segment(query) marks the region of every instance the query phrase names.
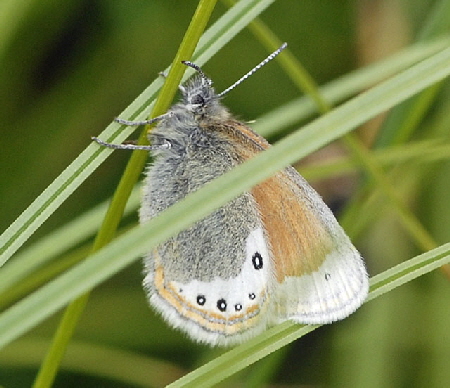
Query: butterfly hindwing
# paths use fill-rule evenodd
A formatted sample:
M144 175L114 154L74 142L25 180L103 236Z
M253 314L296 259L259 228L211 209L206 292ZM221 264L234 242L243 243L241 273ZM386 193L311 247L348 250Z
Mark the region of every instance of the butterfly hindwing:
M197 280L198 276L192 276L192 280L183 282L166 275L157 249L152 256L151 261L156 267L147 273L143 283L149 294L152 303L173 326L183 328L193 338L199 341L225 345L240 342L244 339L262 332L266 328L268 321L266 311L269 305L269 288L271 272L269 254L263 236L263 229L256 229L250 233L246 241L246 255L238 274L233 277L223 277L215 276L210 280L201 281Z
M252 190L262 210L263 218L275 262L277 286L274 309L277 323L289 318L297 322L314 324L329 323L346 317L359 307L367 295L368 287L368 277L361 256L340 226L332 213L319 196L293 168L289 167ZM278 195L278 200L270 199L273 195Z
M317 193L294 168L289 166L272 177L255 186L250 192L256 203L264 228L274 270L274 296L271 300L272 322L279 322L289 319L303 323L329 323L346 317L358 308L367 296L368 288L368 276L362 258L330 210ZM265 139L243 124L235 123L226 131L232 143L239 144L241 155L248 159L270 146Z

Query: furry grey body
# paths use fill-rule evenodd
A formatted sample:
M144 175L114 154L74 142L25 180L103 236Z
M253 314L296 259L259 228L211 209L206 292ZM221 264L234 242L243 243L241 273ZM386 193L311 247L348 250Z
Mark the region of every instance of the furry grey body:
M232 144L226 141L214 131L231 116L214 95L204 97L206 93L213 90L202 77L195 77L184 91L184 101L172 107L168 114L151 133L150 138L151 144L155 146L162 145L153 153L154 161L148 168L140 214L141 223L147 221L183 198L242 162ZM238 275L245 259L245 241L250 232L261 226L260 216L254 200L250 194L244 193L208 216L159 246L157 251L168 279L186 283L193 279L208 282L217 277L228 279ZM144 260L147 273L153 271L154 259L152 253ZM162 147L165 144L170 144L169 148ZM204 100L196 101L199 96ZM203 101L208 100L207 106Z

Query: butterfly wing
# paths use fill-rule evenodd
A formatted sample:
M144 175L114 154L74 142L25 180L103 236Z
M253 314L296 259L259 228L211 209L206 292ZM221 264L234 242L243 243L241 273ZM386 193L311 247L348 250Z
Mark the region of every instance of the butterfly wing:
M368 277L362 258L334 217L332 213L319 196L293 168L289 167L256 187L252 191L259 205L273 255L277 284L277 293L273 307L275 320L279 322L288 318L301 323L316 324L329 323L346 317L358 308L367 296L368 288Z
M197 341L218 345L227 345L240 342L263 331L268 323L269 296L272 295L273 273L272 262L259 212L253 196L249 193L244 193L227 204L159 246L144 259L146 276L143 282L151 303L172 326L182 329ZM141 221L145 222L189 193L196 190L214 178L231 169L243 160L225 137L229 127L218 125L208 131L198 132L196 140L190 139L189 146L194 148L197 143L201 145L195 149L188 150L179 158L180 150L173 158L169 150L158 157L148 171L140 214Z
M274 322L282 322L288 318L300 323L317 324L328 323L345 318L357 309L364 301L368 292L368 276L361 256L337 221L333 214L314 189L292 167L288 167L250 190L257 204L265 230L272 257L275 277L275 294L272 300L272 310L270 314ZM270 146L265 139L255 133L248 127L236 125L237 130L233 135L243 137L236 142L246 147L244 153L249 158L254 154Z
M265 330L268 322L268 278L270 274L269 260L264 260L269 257L262 235L262 229L257 229L251 233L246 242L247 254L250 260L245 260L237 276L227 277L216 276L210 280L197 280L198 276L188 281L181 280L166 273L157 249L153 254L151 260L155 267L145 277L144 284L150 296L150 301L171 325L181 329L191 336L194 340L215 345L228 345L241 342ZM251 259L251 255L256 250L259 254L257 261Z

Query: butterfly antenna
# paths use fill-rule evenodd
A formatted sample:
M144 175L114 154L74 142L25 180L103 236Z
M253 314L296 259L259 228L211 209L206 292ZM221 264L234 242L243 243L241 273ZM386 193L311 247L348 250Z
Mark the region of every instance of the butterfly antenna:
M266 64L273 59L278 55L287 47L287 43L283 43L277 50L272 53L266 58L246 74L229 87L217 95L221 97L233 89L242 82Z
M212 84L212 82L205 74L200 67L192 62L188 61L180 61L185 65L190 67L197 71L204 80L210 85Z

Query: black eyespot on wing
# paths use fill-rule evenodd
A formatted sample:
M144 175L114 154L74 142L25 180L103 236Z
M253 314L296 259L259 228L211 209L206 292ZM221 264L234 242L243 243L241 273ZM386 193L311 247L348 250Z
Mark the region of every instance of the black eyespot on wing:
M223 299L219 299L217 302L217 307L221 312L225 312L227 307L227 304L225 300Z
M241 311L243 307L242 304L239 303L234 306L235 307L235 311Z
M249 299L254 300L256 297L257 296L253 293L250 293L249 295Z
M331 274L329 273L325 273L325 280L327 280L327 281L331 279Z
M262 256L259 252L255 252L252 257L252 262L255 269L255 270L259 270L263 268L263 260Z
M197 303L202 306L206 303L206 299L204 295L198 295L196 301L197 299Z

